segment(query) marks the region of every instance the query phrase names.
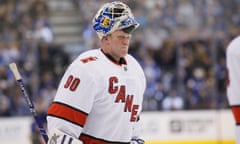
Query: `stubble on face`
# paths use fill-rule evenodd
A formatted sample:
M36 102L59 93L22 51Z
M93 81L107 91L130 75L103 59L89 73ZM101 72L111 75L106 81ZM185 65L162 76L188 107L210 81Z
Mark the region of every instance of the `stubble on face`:
M111 37L111 50L112 54L116 59L117 60L121 58L121 57L125 57L128 53L129 48L129 44L131 36L131 35L126 33L121 30L117 30L119 31L116 31L110 35Z

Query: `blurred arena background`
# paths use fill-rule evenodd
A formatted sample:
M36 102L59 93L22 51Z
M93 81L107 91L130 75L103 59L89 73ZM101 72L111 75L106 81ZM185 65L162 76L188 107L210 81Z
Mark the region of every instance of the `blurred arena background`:
M226 78L226 69L225 50L229 41L240 33L240 0L124 0L131 7L136 18L141 24L140 28L134 33L130 48L130 53L139 60L144 69L147 78L148 86L144 97L142 123L142 132L147 144L234 144L234 122L226 98L225 82ZM27 105L8 67L9 63L16 62L19 67L29 94L34 102L42 121L45 122L47 108L55 94L58 83L68 64L83 51L98 47L98 38L91 28L91 20L98 7L108 0L0 0L0 140L2 144L40 144L38 130L33 121Z

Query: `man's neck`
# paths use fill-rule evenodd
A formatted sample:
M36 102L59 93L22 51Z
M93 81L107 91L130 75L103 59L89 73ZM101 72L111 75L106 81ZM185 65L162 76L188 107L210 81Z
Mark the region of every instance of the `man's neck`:
M106 57L115 63L120 64L126 64L126 62L124 58L122 58L122 57L117 60L110 54L106 52L102 49L101 50Z

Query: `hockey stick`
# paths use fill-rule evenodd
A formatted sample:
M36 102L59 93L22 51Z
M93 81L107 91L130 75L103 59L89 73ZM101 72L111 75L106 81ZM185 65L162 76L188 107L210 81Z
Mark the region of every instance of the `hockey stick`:
M33 104L33 103L27 93L25 89L23 81L19 72L16 64L15 63L11 63L10 65L9 63L9 66L14 75L15 78L17 82L20 87L23 94L29 107L29 109L35 120L35 121L37 124L41 134L46 144L48 140L48 138L47 134L37 114L37 112Z

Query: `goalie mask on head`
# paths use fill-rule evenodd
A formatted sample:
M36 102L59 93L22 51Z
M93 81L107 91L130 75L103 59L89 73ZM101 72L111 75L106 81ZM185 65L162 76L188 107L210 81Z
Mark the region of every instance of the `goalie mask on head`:
M97 33L99 38L102 39L102 37L112 33L112 32L122 29L124 32L129 33L130 33L136 29L139 25L139 23L135 20L133 15L129 7L125 4L121 2L115 1L117 2L112 2L104 4L98 11L93 20L93 28Z

